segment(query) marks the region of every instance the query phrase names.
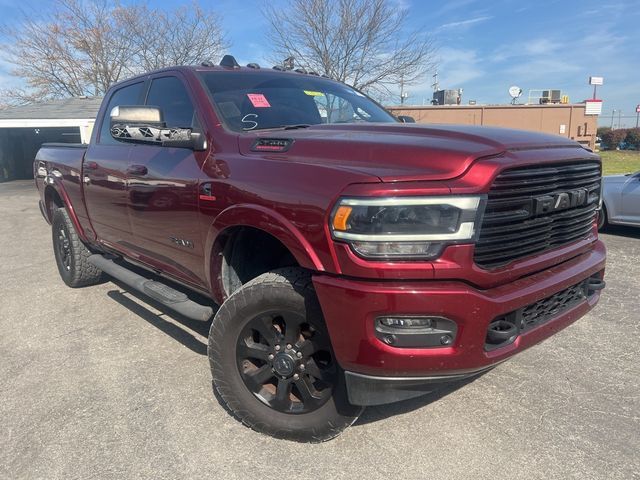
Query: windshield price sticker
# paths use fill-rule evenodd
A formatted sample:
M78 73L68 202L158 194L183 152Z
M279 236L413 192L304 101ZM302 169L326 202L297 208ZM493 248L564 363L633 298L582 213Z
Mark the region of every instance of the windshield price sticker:
M323 96L325 95L321 92L317 91L304 90L304 93L309 96Z
M254 94L248 93L247 96L252 104L255 108L267 108L271 107L271 105L263 94Z

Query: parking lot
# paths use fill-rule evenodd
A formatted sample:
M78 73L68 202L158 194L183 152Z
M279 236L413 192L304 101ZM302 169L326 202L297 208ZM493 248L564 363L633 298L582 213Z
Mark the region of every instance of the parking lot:
M38 211L37 194L32 182L0 183L0 329L0 479L247 478L346 478L459 479L463 478L584 479L640 479L640 229L616 228L602 235L609 252L606 279L608 287L596 309L571 327L462 387L449 387L437 394L392 405L368 409L356 423L335 440L323 444L307 445L272 439L249 430L227 414L213 395L206 351L207 325L193 323L144 303L121 286L110 282L83 289L68 289L58 277L51 246L50 230Z

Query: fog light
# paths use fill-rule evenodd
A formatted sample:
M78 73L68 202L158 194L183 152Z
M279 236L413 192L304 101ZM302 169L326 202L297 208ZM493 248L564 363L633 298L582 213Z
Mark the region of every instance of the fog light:
M431 328L433 325L433 321L431 317L381 317L378 321L383 325L388 327L409 328Z
M443 317L433 316L388 315L375 319L375 333L377 338L388 345L398 348L423 348L448 347L454 344L457 332L457 324L452 320Z

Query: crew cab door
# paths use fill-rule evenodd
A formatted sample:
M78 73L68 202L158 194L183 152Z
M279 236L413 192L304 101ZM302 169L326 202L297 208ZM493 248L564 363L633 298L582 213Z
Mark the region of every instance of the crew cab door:
M132 229L129 221L127 191L127 171L132 145L112 139L110 132L110 112L115 106L140 104L143 98L145 82L139 81L124 86L113 92L105 109L101 113L100 124L95 127L100 128L86 152L83 162L82 173L84 198L91 224L99 240L121 251L126 251L132 239Z
M623 222L628 223L640 224L640 172L629 177L629 178L625 183L622 190L622 201L621 214L620 218Z
M190 149L143 144L135 144L132 149L127 169L128 183L128 213L134 237L133 247L139 260L179 279L194 284L204 284L203 244L199 224L198 199L199 179L202 175L201 168L207 152L196 152ZM145 104L160 107L167 127L191 127L196 116L193 99L181 77L165 74L151 78Z

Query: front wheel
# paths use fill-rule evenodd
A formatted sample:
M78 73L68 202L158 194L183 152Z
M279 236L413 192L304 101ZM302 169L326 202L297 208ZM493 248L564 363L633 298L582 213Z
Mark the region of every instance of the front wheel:
M221 399L236 418L255 430L275 437L304 442L318 442L331 439L356 420L363 409L348 403L343 373L335 360L320 308L308 273L298 268L286 268L263 274L236 291L222 306L215 316L210 330L208 350L214 385Z

